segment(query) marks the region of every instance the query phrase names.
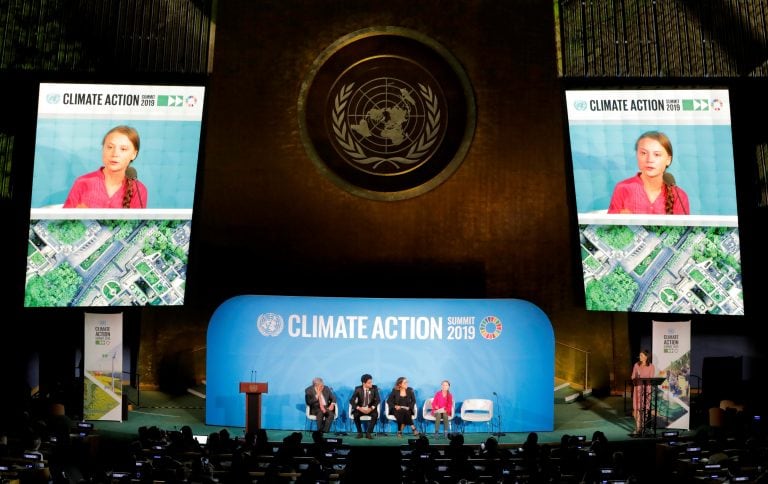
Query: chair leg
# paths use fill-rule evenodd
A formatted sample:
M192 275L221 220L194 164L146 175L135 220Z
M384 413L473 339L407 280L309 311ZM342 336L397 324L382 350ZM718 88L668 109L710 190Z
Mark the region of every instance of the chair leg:
M341 417L342 416L338 415L334 419L331 426L332 430L333 431L334 431L337 436L347 435L347 433L344 426L342 426L341 421Z

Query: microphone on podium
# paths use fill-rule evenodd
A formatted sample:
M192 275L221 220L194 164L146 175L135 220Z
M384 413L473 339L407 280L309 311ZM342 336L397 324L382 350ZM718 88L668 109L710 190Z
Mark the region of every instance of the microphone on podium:
M126 170L125 175L129 180L136 181L137 179L137 170L132 166L128 166ZM140 191L137 185L133 184L136 189L136 193L138 197L140 205L140 208L145 208L143 200L142 200Z

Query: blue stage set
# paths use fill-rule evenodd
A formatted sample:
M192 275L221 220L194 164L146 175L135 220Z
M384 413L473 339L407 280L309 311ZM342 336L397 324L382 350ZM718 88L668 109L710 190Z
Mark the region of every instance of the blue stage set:
M341 405L335 430L352 430L347 403L362 374L370 373L384 401L398 377L405 376L417 394L419 420L423 402L439 390L441 381L449 379L455 402L455 428L461 428L460 408L464 399L490 399L494 405L491 431L506 432L553 431L554 333L549 319L538 307L529 302L515 299L409 299L329 298L244 295L225 301L213 314L208 329L206 387L206 425L245 427L245 395L240 392L240 382L256 381L268 383L268 393L262 394L261 425L267 429L306 429L304 390L317 375L333 389ZM472 422L463 427L466 432L489 431L488 424ZM388 428L382 404L380 430Z

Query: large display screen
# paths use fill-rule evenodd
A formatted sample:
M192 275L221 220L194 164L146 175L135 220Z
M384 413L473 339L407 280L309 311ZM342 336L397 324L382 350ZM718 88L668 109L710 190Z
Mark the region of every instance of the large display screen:
M565 94L586 306L588 310L663 313L743 315L744 310L729 93L727 89L621 89L617 90L566 90Z
M186 274L203 116L204 86L169 85L42 83L39 89L24 307L168 305L182 305L184 301Z

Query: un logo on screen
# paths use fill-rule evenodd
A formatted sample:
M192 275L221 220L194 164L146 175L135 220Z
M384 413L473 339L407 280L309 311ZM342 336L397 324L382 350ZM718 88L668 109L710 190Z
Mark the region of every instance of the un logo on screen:
M257 324L257 328L262 335L266 337L274 337L279 335L282 331L284 327L283 317L275 313L263 313L258 317Z

